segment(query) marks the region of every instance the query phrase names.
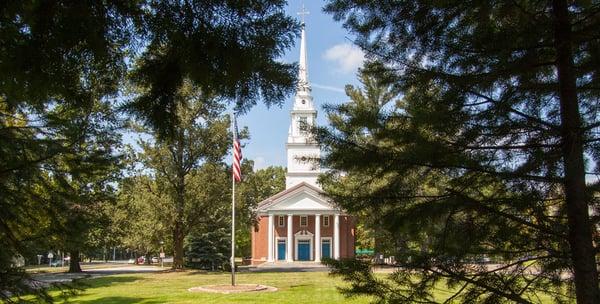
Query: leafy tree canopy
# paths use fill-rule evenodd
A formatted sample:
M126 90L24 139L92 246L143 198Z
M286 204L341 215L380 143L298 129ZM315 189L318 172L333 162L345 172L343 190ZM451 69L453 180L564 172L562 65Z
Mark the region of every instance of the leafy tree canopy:
M90 183L110 168L114 151L106 145L119 125L107 116L118 106L145 122L164 138L172 137L179 118L179 92L188 82L221 100L234 100L239 111L244 111L261 99L269 105L278 103L293 87L295 66L276 61L292 43L299 28L297 23L283 13L284 0L263 0L244 2L220 1L165 1L143 0L117 1L5 1L0 4L0 123L0 207L0 245L5 249L0 256L0 275L13 273L12 259L20 254L27 255L33 241L47 240L58 241L54 236L63 234L64 211L92 199L88 185L78 184L77 178ZM18 294L29 285L23 284L19 290L12 288L15 278L2 277L0 289ZM126 84L135 83L136 92L127 96ZM68 198L61 193L71 187ZM90 120L96 130L89 131ZM100 104L108 105L106 109L99 109ZM94 195L100 194L99 189L93 189Z

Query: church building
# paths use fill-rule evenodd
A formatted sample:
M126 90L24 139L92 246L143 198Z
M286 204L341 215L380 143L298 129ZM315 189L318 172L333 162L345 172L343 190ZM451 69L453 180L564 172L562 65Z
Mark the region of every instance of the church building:
M337 259L353 257L355 248L355 225L354 218L348 215L326 196L317 183L320 168L318 164L310 160L320 157L320 147L306 130L316 124L317 113L311 93L311 88L308 78L305 28L302 24L298 82L291 113L291 121L286 145L287 159L286 189L259 203L257 208L258 224L252 234L252 265L270 263L304 261L318 263L325 257Z

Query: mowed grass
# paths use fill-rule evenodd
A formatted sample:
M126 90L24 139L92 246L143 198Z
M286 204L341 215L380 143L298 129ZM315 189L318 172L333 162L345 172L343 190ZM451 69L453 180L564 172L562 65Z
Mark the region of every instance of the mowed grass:
M202 285L225 284L230 284L230 275L225 273L202 273L190 271L180 272L147 273L114 275L92 279L88 279L84 281L88 286L76 296L68 299L72 303L81 303L85 304L98 303L192 303L332 303L340 302L349 303L370 303L369 299L365 297L349 299L340 294L336 287L345 284L341 279L332 277L322 272L243 273L237 273L237 283L250 283L268 285L279 289L275 292L255 292L232 294L224 294L189 292L189 288Z
M97 278L85 279L86 288L77 295L68 299L68 303L81 303L85 304L98 303L116 304L143 303L276 303L280 304L289 303L370 303L371 298L365 297L348 298L340 294L337 288L346 284L339 278L330 276L325 272L289 272L267 273L237 273L237 282L241 284L246 283L269 285L279 289L275 292L253 292L233 294L224 294L193 292L188 292L189 288L203 285L230 284L230 275L226 273L207 273L191 271L176 272L140 273L113 275ZM440 287L435 294L436 300L442 302L453 294ZM550 297L542 295L540 299L542 303L551 303Z

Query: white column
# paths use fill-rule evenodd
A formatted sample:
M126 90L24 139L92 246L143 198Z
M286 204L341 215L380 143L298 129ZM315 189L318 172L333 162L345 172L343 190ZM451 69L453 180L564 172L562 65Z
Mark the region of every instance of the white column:
M293 261L293 246L294 242L293 231L293 215L288 213L287 218L287 244L286 255L286 259L289 263Z
M339 214L335 214L334 217L334 249L334 256L333 254L334 259L339 259L340 257L340 241L339 222Z
M320 226L321 228L320 219L321 214L315 214L315 235L314 233L315 238L314 243L315 241L315 262L320 262L321 260L321 233Z
M274 260L274 256L273 258L274 252L274 246L273 242L274 238L273 233L274 235L274 216L273 214L269 214L268 219L268 236L267 234L268 242L268 256L267 261L269 262L273 262Z

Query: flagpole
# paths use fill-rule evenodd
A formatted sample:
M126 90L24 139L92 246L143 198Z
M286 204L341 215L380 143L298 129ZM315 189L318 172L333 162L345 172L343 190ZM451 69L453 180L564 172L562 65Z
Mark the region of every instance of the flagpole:
M235 178L232 178L232 221L231 248L231 282L232 286L235 286Z
M232 222L231 233L231 285L235 287L235 178L233 173L232 176L232 205L231 207L232 215L231 224ZM232 128L234 133L238 131L234 127L235 113L232 116ZM234 169L234 164L232 164L232 174ZM233 157L235 163L235 155ZM233 150L233 155L235 152Z

